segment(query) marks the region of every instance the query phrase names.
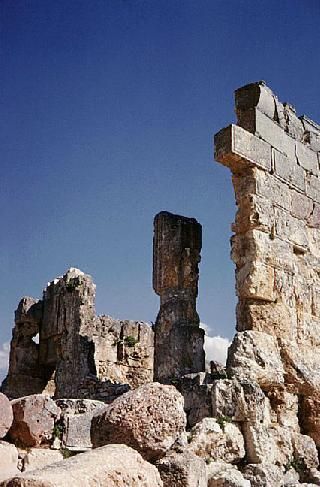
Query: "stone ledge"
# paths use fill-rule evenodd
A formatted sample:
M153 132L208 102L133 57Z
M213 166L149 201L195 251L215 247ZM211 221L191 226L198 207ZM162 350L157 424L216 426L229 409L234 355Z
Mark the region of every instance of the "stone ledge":
M228 167L235 173L241 172L247 167L251 167L255 166L264 170L271 171L271 145L253 135L237 125L231 124L231 125L223 129L215 135L214 139L215 145L215 159L224 165Z

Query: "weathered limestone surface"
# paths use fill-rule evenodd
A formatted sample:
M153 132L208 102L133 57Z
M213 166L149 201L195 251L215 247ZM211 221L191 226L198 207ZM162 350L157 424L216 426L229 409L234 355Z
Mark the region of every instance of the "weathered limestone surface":
M102 401L95 401L87 399L59 399L55 402L61 410L61 415L59 423L60 439L63 447L73 451L83 451L92 448L91 437L90 435L92 416L106 406Z
M197 455L208 461L223 461L229 463L238 463L245 456L244 439L239 427L232 423L221 421L220 425L215 418L205 418L195 426L190 432L189 445L189 449Z
M227 397L241 408L230 408L228 415L240 423L245 442L247 465L244 473L253 485L283 485L283 468L293 466L298 470L300 482L310 482L312 470L318 467L318 458L315 444L320 445L318 405L320 388L320 314L319 310L320 270L320 148L319 143L320 127L305 117L299 118L291 105L281 103L264 82L244 86L236 91L236 111L238 123L222 130L215 137L215 159L231 169L236 201L238 208L233 226L232 249L231 256L236 265L237 319L237 333L229 350L227 364L227 375L237 379L243 391L235 402L230 389L213 387L216 413L223 414ZM255 382L262 390L252 390L251 410L242 407L248 400Z
M164 487L173 487L171 486L180 487L207 487L207 478L206 465L204 460L189 451L183 451L179 452L173 451L169 451L166 455L157 462L156 465L159 471Z
M79 487L90 487L95 485L102 487L162 487L163 485L159 473L155 467L144 460L139 453L124 445L108 445L92 451L80 454L61 462L33 471L24 473L19 477L15 477L11 479L0 483L0 487L59 487L71 485Z
M91 439L94 447L100 446L111 443L123 443L134 448L141 453L144 458L151 461L159 459L166 453L185 431L186 423L186 418L183 406L183 398L174 386L153 383L144 385L136 390L128 392L100 411L93 417L91 429Z
M51 442L55 422L60 416L60 409L50 397L39 394L36 395L28 396L18 399L12 401L13 414L14 416L13 423L8 433L10 438L21 446L30 447Z
M12 444L0 440L0 481L5 480L19 473L18 466L18 451L16 447Z
M12 407L9 400L4 394L0 393L0 439L4 437L7 433L12 424L13 418L13 414Z
M155 351L154 374L155 380L162 382L167 382L188 373L204 371L205 365L203 346L204 338L204 332L199 326L199 317L196 310L196 300L198 292L198 267L202 242L202 235L201 226L195 219L183 217L166 212L160 212L155 218L154 222L153 261L153 286L155 291L160 297L160 309L155 326Z
M90 276L72 267L65 275L50 282L45 290L41 301L37 301L32 298L22 298L17 310L11 345L9 373L2 386L3 391L12 398L43 392L61 398L94 398L110 402L131 387L135 388L144 383L152 381L153 373L153 349L154 334L149 324L142 322L116 320L108 316L96 317L95 312L95 287ZM39 334L39 344L32 340Z

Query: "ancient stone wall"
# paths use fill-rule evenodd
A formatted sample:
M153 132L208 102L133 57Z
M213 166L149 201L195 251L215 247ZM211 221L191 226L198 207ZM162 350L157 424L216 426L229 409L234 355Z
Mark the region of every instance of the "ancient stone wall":
M43 298L40 302L30 298L23 298L18 306L11 345L9 372L3 386L3 391L12 398L44 391L56 397L75 398L97 398L108 402L131 387L137 387L144 383L152 381L153 375L153 346L154 334L150 326L143 322L116 320L107 316L95 317L95 287L91 277L72 267L64 276L49 283L43 294ZM39 345L33 339L39 333Z
M292 105L281 103L264 82L248 85L236 91L236 110L238 123L222 130L215 137L215 159L230 168L238 209L233 227L232 248L232 257L236 265L236 289L238 297L237 314L237 334L229 351L228 362L228 371L241 379L250 379L258 381L263 390L274 397L274 390L286 390L293 402L299 401L299 411L305 411L303 429L311 435L315 420L309 419L316 414L314 405L320 391L320 175L320 126L305 117L298 117Z
M204 332L199 326L199 317L196 310L196 300L198 292L198 285L200 254L202 243L202 233L201 226L195 219L183 217L166 212L160 212L154 219L154 236L153 285L155 291L160 297L160 309L155 326L155 353L154 376L156 380L164 383L187 373L203 371L205 359L203 350Z

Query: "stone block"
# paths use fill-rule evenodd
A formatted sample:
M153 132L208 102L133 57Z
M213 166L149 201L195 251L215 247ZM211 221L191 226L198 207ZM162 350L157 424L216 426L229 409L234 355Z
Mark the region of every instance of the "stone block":
M318 177L311 175L306 178L306 193L310 198L316 202L320 203L320 181Z
M164 487L169 487L173 486L178 487L207 487L207 478L206 465L204 460L189 451L184 451L178 452L174 451L170 451L161 459L156 464L159 471Z
M302 220L306 220L309 221L309 219L313 211L314 204L312 200L303 194L300 193L296 191L292 191L291 202L292 200L292 205L291 212L293 216Z
M238 297L249 299L254 299L273 302L275 300L274 283L274 271L273 267L258 263L249 261L249 262L236 270L236 289Z
M296 142L296 155L298 163L306 170L315 176L319 175L319 167L317 154L306 146L306 145L300 142Z
M276 339L272 336L262 332L254 331L244 331L236 334L230 347L228 352L227 367L228 372L239 380L247 380L258 383L263 390L268 390L274 387L284 385L284 372L279 349Z
M235 466L221 461L211 462L207 465L208 483L208 487L250 487L250 481L245 479L239 470Z
M5 437L11 426L13 421L13 416L12 405L11 405L9 400L4 394L0 393L0 439L4 437Z
M112 443L123 443L133 447L149 460L156 460L165 455L178 438L184 433L186 425L186 416L183 408L184 404L182 395L172 386L153 383L144 385L136 390L128 392L100 411L93 418L91 428L91 439L94 447Z
M210 418L204 418L201 422L194 426L190 433L189 440L189 445L188 449L198 456L208 461L224 461L228 463L237 463L245 456L244 439L242 434L239 428L236 424L229 422L229 418L224 422L223 418L218 419Z
M268 171L271 171L271 146L267 143L240 127L235 125L231 125L219 132L215 137L215 159L232 170L233 173L241 172L248 167L255 166Z
M249 132L253 134L269 144L274 148L286 155L291 160L295 160L295 147L296 141L285 132L278 124L262 113L258 110L254 109L247 112L242 112L239 121L239 125Z
M287 184L277 178L273 175L262 171L255 171L256 187L256 193L264 197L267 201L284 209L289 210L291 209L291 192Z
M4 441L0 441L0 481L4 480L18 473L18 451L16 447L12 444L8 443Z
M263 81L249 84L240 88L235 91L235 105L237 113L251 109L255 108L266 115L273 120L275 115L275 99L274 95L271 90L267 87Z
M23 472L27 472L40 469L46 466L62 461L64 458L62 454L59 450L55 450L40 448L30 448L24 457L23 466Z
M308 237L306 229L306 223L292 216L290 213L279 208L275 208L275 234L280 238L286 241L290 242L298 247L307 248L309 244Z
M1 487L23 487L27 486L38 487L58 487L72 485L79 487L88 487L88 485L99 485L99 487L120 487L118 485L134 487L163 487L160 475L155 466L145 461L138 452L124 445L108 445L88 452L77 455L56 464L47 466L41 469L24 473L20 476L1 483Z
M281 467L268 463L269 459L265 457L265 463L254 464L250 464L245 467L243 473L244 477L250 482L251 487L274 487L278 486L283 485L283 475Z
M273 165L275 174L284 180L289 184L297 188L302 191L306 190L305 189L305 173L304 168L297 164L296 158L291 159L284 154L273 148Z
M13 423L9 431L9 437L14 441L18 442L21 446L30 447L51 442L53 433L55 420L60 417L60 410L53 400L47 396L38 394L36 395L28 396L12 401L13 414L14 416Z

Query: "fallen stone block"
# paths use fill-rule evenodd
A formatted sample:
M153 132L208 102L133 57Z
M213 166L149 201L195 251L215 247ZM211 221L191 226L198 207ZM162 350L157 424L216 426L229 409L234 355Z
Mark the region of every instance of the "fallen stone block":
M140 452L146 460L157 460L166 453L185 430L186 424L186 416L184 410L184 403L182 395L172 386L155 383L151 383L142 386L136 390L128 392L100 411L92 418L91 439L94 447L112 443L124 443Z
M13 414L12 407L8 398L4 394L0 393L0 439L4 437L7 433L11 426L13 421Z
M53 400L49 397L41 394L37 394L17 399L12 401L12 405L14 418L13 423L9 431L9 436L13 442L18 442L20 446L31 447L46 443L51 443L55 420L60 417L60 410Z
M42 448L30 448L26 453L23 459L23 467L22 471L27 472L40 469L46 466L62 461L64 458L62 453L58 450L54 450Z
M78 455L58 463L30 472L23 473L20 477L15 477L0 483L0 487L64 487L69 486L82 487L86 487L95 485L101 487L162 487L163 485L159 473L155 467L144 460L139 453L124 445L109 445L87 452Z
M189 450L209 462L213 460L218 461L223 461L229 463L237 463L245 456L244 439L242 434L238 426L230 422L230 418L225 417L221 417L217 419L213 418L205 418L191 430L189 438Z
M18 469L18 451L16 447L12 444L0 440L0 481L4 480L20 473Z
M207 478L206 465L203 459L200 458L189 451L175 452L177 451L170 451L161 459L156 464L159 471L164 487L170 487L174 486L177 487L207 487Z
M236 467L227 463L219 461L220 462L214 462L208 463L207 467L208 483L208 487L250 487L250 481L246 480Z
M278 466L270 464L264 463L259 464L250 464L245 467L243 472L243 476L250 482L251 487L279 487L283 485L283 474L282 469Z

